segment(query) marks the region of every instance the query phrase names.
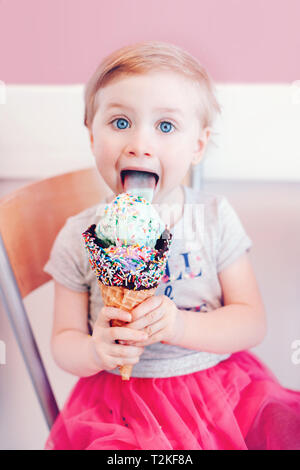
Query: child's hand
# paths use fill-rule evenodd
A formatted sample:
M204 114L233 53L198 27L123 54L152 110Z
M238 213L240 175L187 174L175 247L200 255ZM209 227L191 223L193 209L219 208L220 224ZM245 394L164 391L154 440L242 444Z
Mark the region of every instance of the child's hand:
M176 306L174 302L165 295L160 296L154 296L149 298L144 301L134 309L132 311L132 316L135 320L129 324L131 330L133 328L147 333L150 339L134 344L144 346L159 342L175 344L183 332L183 314Z
M92 337L94 344L94 352L95 360L102 369L109 370L116 368L118 365L133 364L137 363L145 347L128 344L131 343L137 343L143 341L147 336L144 332L123 326L124 327L110 327L110 320L114 319L118 319L126 322L131 321L131 316L129 313L119 309L111 307L103 307L99 314L94 327ZM115 340L128 341L130 342L127 344L117 344Z

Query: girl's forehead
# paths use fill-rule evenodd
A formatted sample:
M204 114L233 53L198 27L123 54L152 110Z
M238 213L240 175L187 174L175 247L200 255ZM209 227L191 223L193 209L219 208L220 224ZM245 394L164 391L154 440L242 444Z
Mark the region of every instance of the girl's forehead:
M195 103L195 98L197 94L199 99L199 90L192 81L176 73L169 71L155 71L144 74L138 74L122 75L113 79L104 86L98 90L95 99L95 104L103 109L114 104L127 103L133 100L135 104L139 104L136 98L143 96L147 98L149 102L159 104L163 107L177 108L186 107L187 102Z
M172 86L182 86L183 82L188 86L195 88L196 81L186 77L182 74L173 71L167 70L156 70L143 73L134 73L126 74L124 73L116 76L110 80L106 82L105 86L101 89L106 90L104 89L115 88L113 89L129 86L138 86L143 87L150 86L157 87L165 85L169 87Z

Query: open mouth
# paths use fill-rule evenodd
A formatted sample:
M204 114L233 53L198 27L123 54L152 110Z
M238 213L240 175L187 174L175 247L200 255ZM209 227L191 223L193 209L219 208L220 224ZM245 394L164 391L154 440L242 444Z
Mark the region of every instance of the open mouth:
M158 183L159 179L159 175L156 173L149 170L127 169L123 170L120 173L122 185L125 191L129 191L130 189L137 188L143 188L151 189L154 191Z

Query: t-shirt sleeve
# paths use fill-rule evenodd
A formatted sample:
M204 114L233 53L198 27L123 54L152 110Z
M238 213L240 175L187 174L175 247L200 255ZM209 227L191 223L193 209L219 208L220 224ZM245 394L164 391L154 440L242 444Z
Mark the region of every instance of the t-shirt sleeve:
M227 267L246 251L249 251L252 246L252 241L247 234L243 225L238 215L226 198L222 197L220 200L218 210L218 235L217 258L217 272L221 271Z
M57 236L52 247L49 259L44 267L44 271L52 276L53 279L70 289L80 292L85 292L89 290L89 287L86 281L86 277L84 273L85 259L86 253L85 255L83 244L83 239L79 230L75 230L69 218L66 223L60 231Z

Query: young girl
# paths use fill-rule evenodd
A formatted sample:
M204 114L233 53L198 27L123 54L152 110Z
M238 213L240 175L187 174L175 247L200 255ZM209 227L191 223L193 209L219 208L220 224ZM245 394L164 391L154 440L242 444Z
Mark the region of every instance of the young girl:
M99 66L87 85L85 95L85 120L98 170L115 195L124 192L123 170L149 171L157 175L153 203L169 208L173 214L171 229L173 240L165 274L155 296L144 301L130 314L115 308L104 307L95 275L90 266L81 233L96 221L97 206L92 207L69 219L58 235L45 271L51 274L55 282L55 309L51 349L59 367L80 377L55 423L46 444L46 449L174 449L300 449L300 392L284 389L270 371L247 349L261 343L266 333L265 311L250 261L248 252L252 244L234 210L224 196L191 189L180 184L192 164L197 164L203 157L216 113L220 111L209 75L193 57L178 47L152 40L123 48L108 56ZM128 382L122 382L117 364L134 364L132 376ZM111 318L130 322L125 327L110 327Z

